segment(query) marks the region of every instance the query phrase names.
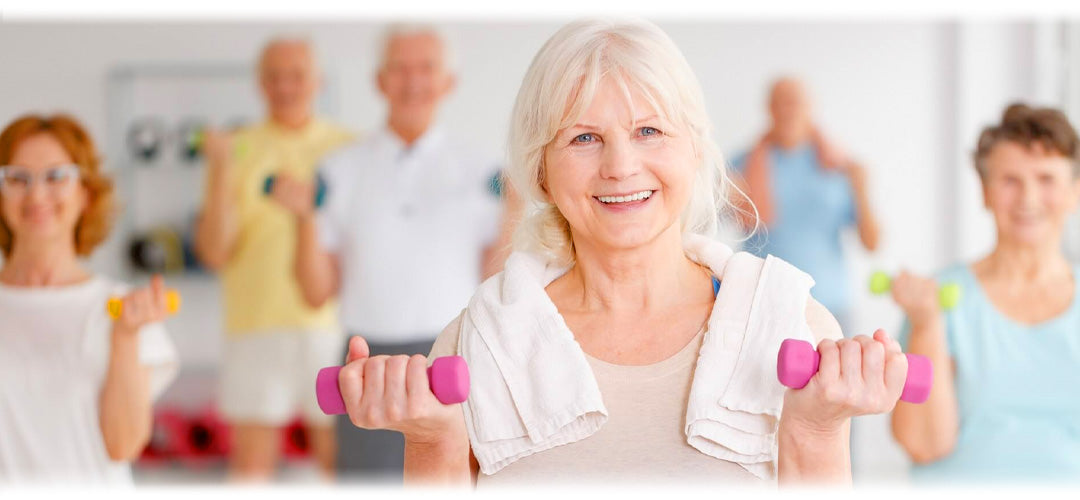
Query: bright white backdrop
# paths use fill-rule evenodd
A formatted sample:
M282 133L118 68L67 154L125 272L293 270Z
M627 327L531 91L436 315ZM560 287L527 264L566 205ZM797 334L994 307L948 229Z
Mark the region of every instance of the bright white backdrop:
M982 209L968 157L978 128L997 118L1004 104L1017 97L1047 104L1063 103L1061 27L1050 23L847 22L726 22L704 19L699 22L660 22L683 50L702 82L720 146L730 155L749 144L765 125L764 101L767 82L781 73L804 77L816 102L817 116L824 131L863 160L870 170L874 203L884 230L881 250L871 257L858 249L853 236L847 240L857 301L856 333L870 333L875 327L897 328L901 315L888 301L867 296L863 283L871 268L897 269L900 265L928 273L958 259L970 259L987 250L994 233ZM367 132L381 125L384 110L372 82L379 25L365 22L304 24L211 22L167 23L6 23L0 24L0 123L28 111L68 111L81 118L102 145L107 144L106 76L116 66L149 63L160 65L203 63L250 64L263 40L280 32L310 35L334 84L335 118L355 129ZM519 82L533 54L560 23L454 22L444 25L458 57L459 85L440 118L458 137L495 156L503 150L509 112ZM906 461L887 434L885 417L860 421L855 450L857 473L865 479L902 479ZM212 296L203 299L208 316L171 323L174 337L185 336L180 349L187 363L213 363L217 358L221 333L205 325L217 324ZM96 270L118 274L122 256L119 235L91 259Z

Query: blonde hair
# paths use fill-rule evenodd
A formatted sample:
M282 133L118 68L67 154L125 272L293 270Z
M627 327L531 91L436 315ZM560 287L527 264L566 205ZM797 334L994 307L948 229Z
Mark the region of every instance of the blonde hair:
M545 172L544 151L560 130L574 124L589 106L601 81L606 77L615 79L628 99L632 88L638 90L663 118L687 132L700 161L690 199L680 218L682 231L716 237L722 210L738 210L726 199L727 190L735 188L726 171L721 151L711 138L712 126L706 111L702 89L684 56L670 38L654 24L639 20L584 20L568 24L555 33L542 47L531 62L514 104L510 127L507 176L523 199L526 211L513 236L514 249L541 253L561 264L570 265L576 260L569 223L543 192Z

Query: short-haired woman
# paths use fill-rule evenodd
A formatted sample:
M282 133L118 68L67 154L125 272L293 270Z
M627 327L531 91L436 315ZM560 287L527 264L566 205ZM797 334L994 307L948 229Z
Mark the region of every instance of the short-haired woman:
M907 315L902 335L912 352L929 356L937 370L937 379L925 405L898 404L892 416L893 434L915 463L911 474L916 481L1067 479L1080 478L1080 402L1075 389L1080 386L1080 268L1066 260L1061 243L1068 217L1080 201L1080 141L1065 115L1058 110L1015 104L1005 110L1000 122L981 131L973 160L981 181L985 206L993 216L998 239L989 254L975 262L952 265L931 279L903 273L891 284L894 299ZM938 285L949 281L961 285L964 294L957 307L945 312L938 307Z

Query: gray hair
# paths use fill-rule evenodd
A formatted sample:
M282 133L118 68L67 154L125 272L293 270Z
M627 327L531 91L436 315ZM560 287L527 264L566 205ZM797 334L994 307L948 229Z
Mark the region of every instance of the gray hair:
M655 25L646 21L587 20L570 23L559 30L544 44L531 63L518 93L511 116L507 176L522 197L527 209L513 237L514 249L537 252L568 266L576 260L569 223L543 193L544 151L560 130L572 125L588 107L603 77L617 78L623 89L637 88L656 110L687 133L702 162L698 166L689 201L680 218L683 233L695 233L716 238L722 210L737 210L725 197L730 189L738 190L728 176L720 150L711 137L712 125L706 111L702 89L688 62L673 41Z
M382 33L380 39L377 70L381 70L385 66L389 47L392 41L397 38L421 35L433 36L439 43L442 49L442 61L448 72L454 72L457 62L448 35L435 25L420 23L393 23L385 28Z

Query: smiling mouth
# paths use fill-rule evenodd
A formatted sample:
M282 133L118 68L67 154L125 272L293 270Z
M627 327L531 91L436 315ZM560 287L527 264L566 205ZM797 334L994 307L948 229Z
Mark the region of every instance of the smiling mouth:
M656 190L644 190L632 194L619 196L599 196L593 197L602 203L607 204L629 203L649 199Z

